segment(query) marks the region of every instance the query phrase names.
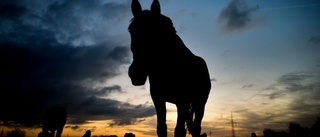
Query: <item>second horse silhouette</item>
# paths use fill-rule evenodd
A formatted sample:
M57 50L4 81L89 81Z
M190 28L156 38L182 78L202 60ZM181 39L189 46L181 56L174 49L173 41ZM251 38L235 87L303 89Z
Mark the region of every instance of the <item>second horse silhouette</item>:
M141 6L138 0L132 0L132 12L134 16L129 26L129 30L131 37L131 50L133 54L133 61L129 68L129 76L133 85L138 86L145 84L147 77L149 78L151 96L157 113L157 135L160 137L167 137L166 112L166 101L176 105L178 116L174 134L175 137L186 137L186 125L189 132L194 137L199 137L201 133L201 122L204 116L205 106L211 89L211 85L209 73L206 63L202 58L193 54L185 45L177 34L172 22L171 19L161 14L160 4L158 0L154 0L151 6L151 10L142 10Z
M63 133L63 129L66 123L67 116L67 112L64 107L57 106L47 109L46 111L43 118L42 127L42 132L39 133L38 137L61 137L62 131Z

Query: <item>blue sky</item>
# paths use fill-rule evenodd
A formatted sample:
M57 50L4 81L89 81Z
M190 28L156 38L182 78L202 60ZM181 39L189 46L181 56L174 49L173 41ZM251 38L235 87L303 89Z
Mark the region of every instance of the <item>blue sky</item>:
M0 128L9 129L16 126L23 127L28 127L29 134L36 135L39 130L39 120L46 108L56 105L64 105L68 111L68 122L63 135L83 135L86 130L93 130L92 134L116 134L120 136L127 132L132 132L140 136L155 136L155 113L149 93L149 85L133 87L126 72L131 61L130 44L130 36L127 29L132 17L130 6L131 0L73 0L69 1L61 0L43 1L39 0L29 1L5 0L0 2L0 61L3 66L0 70L0 88L2 95L12 102L25 102L16 104L1 100L2 110L7 110L0 113ZM231 134L229 124L231 110L237 123L236 128L236 134L243 136L256 132L259 136L266 127L277 130L287 130L288 122L297 122L306 127L310 127L320 115L320 53L320 2L316 0L270 0L266 1L258 0L160 0L162 14L171 18L178 34L192 52L204 58L208 65L212 80L212 90L207 104L205 116L203 122L203 132L212 132L212 136L227 136ZM169 136L173 136L172 132L175 124L175 107L169 103L168 120ZM143 9L149 9L152 0L139 0ZM16 121L20 124L13 124L9 121Z

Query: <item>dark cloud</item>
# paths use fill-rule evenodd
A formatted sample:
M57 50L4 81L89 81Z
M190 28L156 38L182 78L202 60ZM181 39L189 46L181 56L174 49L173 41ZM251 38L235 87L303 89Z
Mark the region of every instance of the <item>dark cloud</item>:
M127 108L123 113L122 112L123 116L122 118L114 119L110 126L121 125L121 126L125 125L129 125L139 123L145 121L145 119L143 118L150 116L155 115L155 111L153 107L149 106L144 104L135 106L128 104L123 105Z
M270 128L276 130L287 130L287 125L291 122L295 122L299 123L304 127L310 128L316 121L316 119L319 115L320 105L319 101L320 95L320 73L316 72L309 73L305 72L295 72L280 76L277 83L259 93L260 97L266 97L271 100L264 102L263 99L258 99L253 101L246 102L250 104L243 106L250 106L250 109L245 109L245 111L234 111L233 115L236 118L236 116L240 116L241 127L255 131L261 131L261 128ZM233 120L237 123L237 119Z
M224 30L229 32L242 30L247 28L253 25L253 19L251 15L254 12L258 10L259 10L259 6L253 7L249 7L246 1L244 0L231 0L229 4L220 12L218 19L222 24L223 25L222 27Z
M319 116L320 105L318 101L320 97L320 74L317 70L316 72L296 72L287 74L280 76L276 84L267 89L273 93L268 94L263 94L261 95L267 97L272 100L278 99L279 100L285 98L291 100L291 102L286 104L287 103L281 105L286 107L280 110L287 112L282 114L287 116L292 120L287 122L297 122L309 127L313 124L316 117ZM295 115L289 115L293 113Z
M88 1L84 0L76 1L71 0L55 1L44 1L40 0L30 1L11 0L9 1L5 0L0 2L0 74L0 85L1 97L0 104L6 104L1 107L0 116L0 121L4 121L3 124L13 123L11 121L28 126L33 126L39 123L46 109L52 106L59 105L64 106L68 112L68 122L72 124L80 124L84 123L88 120L101 120L110 119L116 122L121 118L133 121L138 121L135 119L151 116L155 114L154 107L143 105L133 105L111 99L105 98L112 92L122 93L122 88L118 85L103 85L110 79L120 74L119 67L128 64L130 60L129 51L129 46L122 43L126 43L117 30L120 26L112 26L109 24L120 24L123 22L128 23L130 12L130 8L128 4L115 3L108 2L104 4L97 0ZM126 31L127 27L122 29Z
M266 90L271 91L272 91L272 93L262 95L268 97L271 99L276 99L282 97L283 97L287 94L293 93L296 94L304 94L308 95L312 94L314 96L320 96L320 93L317 92L320 90L320 76L318 72L311 73L303 72L293 72L295 73L290 73L283 75L279 77L276 84L270 87L266 88Z
M92 133L93 132L95 131L97 127L95 126L89 126L91 127L85 126L73 125L71 126L67 125L63 128L69 128L75 131L84 132L88 131L89 129Z
M22 15L26 10L23 6L11 4L7 4L5 5L1 5L0 14L0 19L14 19L19 17L22 16Z
M215 78L211 78L210 81L215 82L217 82L217 79Z
M316 90L320 89L320 78L319 74L315 73L310 73L299 72L295 73L290 73L282 76L278 79L278 83L285 86L286 87L285 90L289 92L313 92Z
M73 126L68 127L70 126L64 127L66 128L70 128L74 130L77 130L81 127L77 125Z
M242 86L242 88L251 88L255 85L251 84L246 85Z
M113 92L116 92L121 91L121 87L118 85L113 85L115 86L103 87L100 91L99 89L96 95L99 96L108 95Z
M285 96L285 92L283 91L276 91L274 92L273 92L269 94L268 94L263 95L270 98L268 99L272 99L270 100L280 98Z
M320 43L320 37L313 37L309 39L309 42L313 43L318 44Z
M264 128L270 127L275 128L273 127L278 127L272 122L274 122L274 118L278 116L275 114L266 114L260 113L257 111L253 109L254 110L248 110L238 113L234 113L235 116L240 115L244 118L240 121L244 123L240 123L243 128L252 130L253 131L260 131L262 126ZM284 126L287 123L283 122L282 122ZM263 121L265 122L260 122Z

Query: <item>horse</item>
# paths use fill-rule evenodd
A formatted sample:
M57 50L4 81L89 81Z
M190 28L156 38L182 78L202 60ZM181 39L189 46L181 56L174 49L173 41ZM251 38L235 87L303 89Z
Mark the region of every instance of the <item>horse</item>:
M177 121L174 133L174 137L185 137L188 130L193 137L201 137L201 123L204 115L205 107L211 88L211 84L209 72L205 60L199 56L192 53L185 45L181 39L176 33L176 31L170 18L161 14L160 4L158 0L154 0L151 5L151 10L142 10L141 6L138 0L132 0L131 7L133 18L132 18L128 28L131 38L131 50L133 57L133 61L129 67L128 74L134 87L144 85L148 78L150 86L150 94L156 111L157 119L157 133L158 137L167 137L166 112L166 102L168 102L176 105L177 109Z
M43 118L42 127L42 133L41 131L38 135L38 137L61 137L62 132L65 125L66 124L67 112L64 107L57 106L47 109L46 111Z

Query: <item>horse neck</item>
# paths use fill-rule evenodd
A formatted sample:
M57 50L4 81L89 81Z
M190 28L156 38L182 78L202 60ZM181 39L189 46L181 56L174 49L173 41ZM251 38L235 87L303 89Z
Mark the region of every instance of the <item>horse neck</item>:
M160 47L160 52L164 52L162 53L166 56L173 57L175 56L180 57L187 58L191 56L194 56L194 54L189 50L181 39L178 35L174 33L175 34L170 34L156 40L154 41L159 41L153 46L158 47Z

